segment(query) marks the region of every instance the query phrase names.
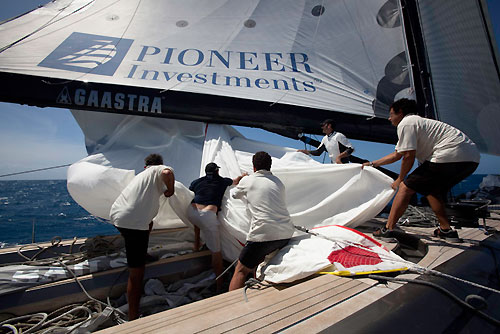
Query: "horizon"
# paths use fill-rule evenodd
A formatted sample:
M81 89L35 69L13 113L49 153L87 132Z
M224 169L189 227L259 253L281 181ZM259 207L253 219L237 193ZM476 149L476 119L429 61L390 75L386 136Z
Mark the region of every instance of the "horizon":
M67 179L11 179L13 180L0 179L0 182L7 182L26 181L31 181L35 182L40 181L67 181ZM474 173L470 175L465 179L461 181L461 182L472 176L482 175L487 176L491 175L496 176L500 176L500 174L479 173L478 173Z

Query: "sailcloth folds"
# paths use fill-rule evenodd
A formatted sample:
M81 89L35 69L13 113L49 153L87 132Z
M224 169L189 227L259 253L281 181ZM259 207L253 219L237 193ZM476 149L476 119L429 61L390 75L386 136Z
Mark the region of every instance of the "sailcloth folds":
M302 235L291 240L287 246L282 249L273 257L259 267L258 272L262 278L268 281L277 283L290 282L304 278L319 271L324 274L332 274L340 276L347 276L364 275L372 273L404 271L413 266L403 259L372 238L354 229L338 225L327 225L311 229L309 235Z
M187 187L192 181L205 173L200 173L208 162L215 162L221 167L219 172L223 176L234 178L244 172L253 173L251 158L256 151L266 151L273 157L272 172L282 180L286 188L286 202L294 224L308 228L329 225L340 225L354 227L372 218L379 213L392 197L391 179L373 168L362 169L360 164L332 165L321 164L294 149L281 147L248 139L229 126L170 120L162 120L161 128L167 131L157 141L148 143L148 136L155 136L148 118L128 119L116 114L113 121L119 124L107 139L101 140L100 153L93 154L71 166L68 172L68 189L75 200L93 214L109 220L109 210L115 199L135 174L143 169L142 159L149 153L158 152L164 156L165 164L173 166L176 174L176 194L170 198L160 198L160 212L156 218L154 228L168 228L190 225L186 212L194 195ZM231 198L232 187L226 191L218 218L221 222L222 250L224 258L234 261L245 242L250 220L243 200ZM85 114L73 111L83 126ZM136 140L135 144L127 148L124 142ZM304 262L310 255L305 251L302 255ZM175 129L175 135L170 137L168 129ZM142 138L131 138L134 133L140 133ZM294 261L288 264L284 261L281 266L296 265ZM90 137L87 144L96 147ZM313 272L323 268L314 266ZM328 253L322 260L327 261ZM301 239L297 232L299 245ZM111 115L102 115L108 119ZM156 120L154 127L159 126Z

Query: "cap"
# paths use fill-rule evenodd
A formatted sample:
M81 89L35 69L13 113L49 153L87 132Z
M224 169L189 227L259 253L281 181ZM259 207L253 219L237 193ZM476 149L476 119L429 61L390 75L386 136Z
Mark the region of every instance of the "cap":
M220 167L215 163L213 162L206 164L205 171L207 173L213 173L219 170Z

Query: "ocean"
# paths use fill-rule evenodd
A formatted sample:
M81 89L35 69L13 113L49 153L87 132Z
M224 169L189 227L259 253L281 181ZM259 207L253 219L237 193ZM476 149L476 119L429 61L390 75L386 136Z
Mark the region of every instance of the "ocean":
M55 235L65 239L71 239L75 237L90 237L98 235L109 235L117 233L116 228L110 224L101 221L90 214L73 200L67 191L66 180L41 180L37 181L27 180L20 180L16 181L0 181L0 226L2 231L0 235L0 249L18 244L32 243L32 235L33 225L35 226L34 235L34 242L41 242L50 241Z
M110 224L96 218L90 214L73 200L67 191L66 180L41 180L37 181L27 180L20 180L16 181L0 181L0 224L2 231L0 235L0 249L19 244L30 244L34 235L34 242L46 242L57 236L63 239L71 239L75 237L92 237L98 235L107 235L116 234L117 230ZM477 189L485 174L474 174L455 186L452 190L454 196ZM32 233L34 225L34 234Z

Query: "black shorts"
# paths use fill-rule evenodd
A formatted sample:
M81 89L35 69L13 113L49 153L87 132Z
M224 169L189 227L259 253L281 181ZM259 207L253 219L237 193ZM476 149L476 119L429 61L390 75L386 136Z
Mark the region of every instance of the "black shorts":
M446 195L452 187L470 175L476 170L478 163L474 162L433 163L428 161L426 161L414 170L407 178L404 183L407 187L425 196L429 195L433 195L441 197Z
M125 247L128 267L133 268L143 267L146 262L146 258L149 240L150 230L137 230L133 229L121 228L117 227L117 228L123 237L125 242Z
M281 239L279 240L268 241L260 242L256 242L248 241L242 250L239 257L239 261L246 267L252 269L258 266L262 262L263 262L266 256L267 255L278 249L280 249L287 245L290 239Z

